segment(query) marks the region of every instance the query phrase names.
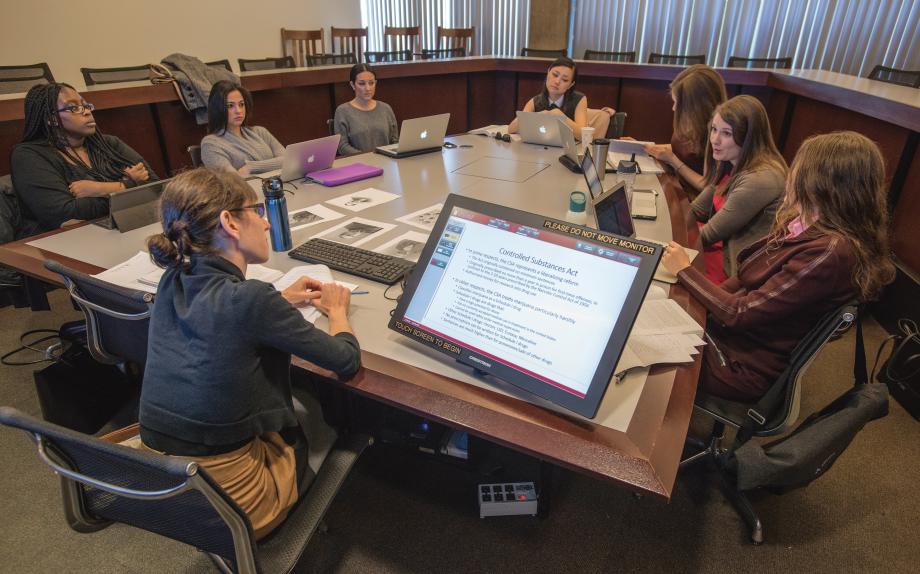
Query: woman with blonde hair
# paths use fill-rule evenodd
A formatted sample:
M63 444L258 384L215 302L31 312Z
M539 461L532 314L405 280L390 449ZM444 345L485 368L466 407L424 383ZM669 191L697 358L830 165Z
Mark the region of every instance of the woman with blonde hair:
M200 168L177 175L166 187L161 197L162 232L147 239L152 260L166 269L160 281L150 321L148 352L139 411L140 437L144 447L166 454L196 459L249 517L256 537L261 538L281 523L314 476L309 450L315 438L332 431L322 425L322 410L304 387L292 383L290 365L292 353L345 378L354 374L360 366L360 349L347 320L350 292L335 283L323 283L304 277L280 293L271 284L245 278L248 265L265 262L270 254L264 204L237 173ZM294 304L311 304L329 317L329 335L307 322Z
M867 301L877 296L882 287L893 280L895 273L888 246L888 216L883 158L876 144L856 132L837 132L811 137L803 143L794 160L787 181L785 199L767 236L740 252L738 272L719 286L691 266L685 250L673 242L668 246L661 262L709 312L707 331L713 343L705 347L700 383L705 392L733 400L752 401L761 397L786 366L793 349L823 316L851 300Z
M704 64L696 64L685 69L674 78L669 87L673 105L673 131L670 144L656 145L651 143L645 147L647 153L661 162L670 165L690 190L700 191L705 185L703 175L710 121L716 108L727 100L725 84L720 75L712 68Z
M777 209L782 201L787 165L774 144L766 111L758 99L743 95L731 99L716 108L711 122L707 147L704 186L700 194L691 205L692 213L702 225L700 231L708 277L716 284L737 273L737 256L743 249L769 232Z

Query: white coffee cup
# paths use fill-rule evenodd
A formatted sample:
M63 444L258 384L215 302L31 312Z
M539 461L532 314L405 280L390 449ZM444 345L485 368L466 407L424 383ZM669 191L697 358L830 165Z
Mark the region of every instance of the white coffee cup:
M595 127L587 126L581 129L581 136L582 154L587 150L594 138Z

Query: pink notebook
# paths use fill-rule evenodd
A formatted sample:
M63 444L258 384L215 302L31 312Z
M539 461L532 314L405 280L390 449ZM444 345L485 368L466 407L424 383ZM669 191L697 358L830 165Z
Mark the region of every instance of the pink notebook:
M355 163L350 165L314 172L309 174L309 178L325 186L330 187L382 175L383 171L382 168L360 163Z

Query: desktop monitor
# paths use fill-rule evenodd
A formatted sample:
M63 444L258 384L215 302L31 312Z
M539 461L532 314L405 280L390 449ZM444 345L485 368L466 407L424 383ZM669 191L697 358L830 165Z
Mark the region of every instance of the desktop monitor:
M606 390L661 255L662 247L474 199L450 194L388 327L461 362L590 419L594 417Z

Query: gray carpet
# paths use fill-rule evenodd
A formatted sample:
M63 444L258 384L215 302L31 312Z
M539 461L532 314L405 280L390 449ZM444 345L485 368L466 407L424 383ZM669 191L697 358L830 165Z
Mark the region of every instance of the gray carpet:
M592 572L917 572L920 554L912 523L920 514L920 498L915 491L920 468L919 425L893 400L889 417L868 425L829 473L809 487L781 496L765 494L754 498L765 525L766 544L757 548L747 542L746 528L716 487L715 478L702 467L681 475L671 503L634 495L621 488L563 470L557 472L550 515L545 519L522 517L479 519L468 477L451 465L381 445L367 450L327 515L330 532L315 536L298 568L298 572ZM76 534L65 525L56 478L38 460L26 435L0 428L0 518L0 572L212 572L208 559L186 546L117 524L96 534ZM827 346L806 376L803 416L830 401L851 383L853 333ZM54 327L77 316L59 290L51 295L53 312L32 313L27 310L0 309L0 351L18 346L18 334L30 328ZM0 402L34 414L39 412L32 381L33 367L0 367ZM870 362L885 332L870 319L866 326ZM706 434L706 421L693 421L692 433Z

